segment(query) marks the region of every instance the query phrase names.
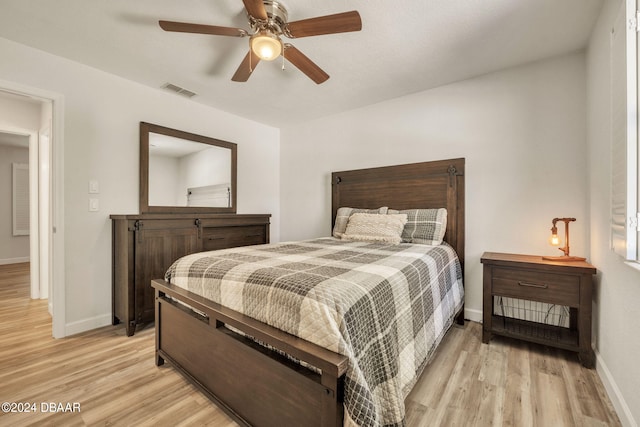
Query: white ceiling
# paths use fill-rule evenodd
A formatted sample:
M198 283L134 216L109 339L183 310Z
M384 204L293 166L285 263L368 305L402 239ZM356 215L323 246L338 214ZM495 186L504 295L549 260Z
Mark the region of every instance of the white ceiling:
M260 63L247 83L234 83L230 79L248 50L248 38L242 38L165 32L157 26L160 19L249 29L241 0L92 0L2 0L0 8L0 36L157 88L168 82L197 93L193 100L266 124L281 127L391 99L504 68L584 49L602 4L599 0L284 0L291 21L358 9L363 21L363 31L288 40L331 76L327 82L317 85L289 63L282 72L280 60Z

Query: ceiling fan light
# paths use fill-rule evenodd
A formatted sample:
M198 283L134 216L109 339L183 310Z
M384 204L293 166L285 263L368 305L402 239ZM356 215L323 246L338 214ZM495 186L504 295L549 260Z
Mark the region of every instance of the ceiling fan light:
M261 60L270 61L279 57L282 52L282 42L278 36L268 31L263 30L252 36L250 40L250 47L254 54L258 56Z

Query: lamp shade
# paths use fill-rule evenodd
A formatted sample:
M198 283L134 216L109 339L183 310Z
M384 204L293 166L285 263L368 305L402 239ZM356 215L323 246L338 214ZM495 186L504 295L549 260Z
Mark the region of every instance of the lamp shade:
M250 47L254 54L258 56L261 60L270 61L275 59L281 55L282 51L282 43L279 37L265 30L263 30L253 35L250 40Z

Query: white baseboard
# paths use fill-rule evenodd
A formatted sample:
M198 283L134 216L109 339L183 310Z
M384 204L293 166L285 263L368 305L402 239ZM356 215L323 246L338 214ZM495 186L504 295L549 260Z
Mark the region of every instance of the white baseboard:
M107 326L112 324L112 314L111 313L77 321L65 324L65 337L73 335L102 327Z
M478 323L482 323L483 318L481 310L477 310L466 308L465 307L465 311L464 315L465 319L473 321Z
M626 427L638 427L638 423L633 417L633 415L614 379L599 353L595 350L596 358L596 370L600 377L611 401L621 422L622 425Z
M0 259L0 265L4 265L22 263L29 262L30 260L29 256L25 257L12 258L4 259Z

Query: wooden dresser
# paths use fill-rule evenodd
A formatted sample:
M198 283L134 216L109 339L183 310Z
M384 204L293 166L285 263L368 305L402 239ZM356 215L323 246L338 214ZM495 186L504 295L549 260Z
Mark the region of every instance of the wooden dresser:
M191 253L210 250L269 243L269 233L270 215L208 214L140 214L138 215L111 215L113 238L113 325L125 322L127 336L133 335L137 326L154 321L154 292L150 285L151 280L164 278L165 272L176 259Z
M566 262L545 260L539 256L485 252L480 260L483 264L483 342L488 343L493 335L501 335L525 340L578 352L579 358L583 365L590 368L594 367L595 359L591 345L593 276L596 272L596 268L587 262ZM566 327L556 324L550 314L554 306L566 307L569 315ZM496 298L510 298L519 300L517 308L510 313L495 309ZM540 313L538 317L528 318L527 310ZM533 308L526 301L538 303L539 308Z

